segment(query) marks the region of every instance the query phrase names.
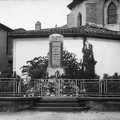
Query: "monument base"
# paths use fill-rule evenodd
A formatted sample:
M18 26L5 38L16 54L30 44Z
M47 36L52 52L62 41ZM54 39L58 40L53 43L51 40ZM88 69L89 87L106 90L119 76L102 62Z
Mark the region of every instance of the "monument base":
M52 67L48 67L47 69L48 77L55 76L56 76L56 73L59 73L60 76L65 75L65 71L63 67L58 67L54 68Z

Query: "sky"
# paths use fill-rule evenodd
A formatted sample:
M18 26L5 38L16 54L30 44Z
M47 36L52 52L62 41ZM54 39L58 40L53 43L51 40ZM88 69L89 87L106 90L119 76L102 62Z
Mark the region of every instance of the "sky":
M35 23L38 21L42 22L41 23L41 27L42 29L47 28L53 28L57 24L58 27L62 26L66 24L67 24L67 13L68 15L71 11L67 8L67 5L71 3L74 0L0 0L0 23L1 23L13 29L22 28L26 29L27 30L34 30L35 28Z

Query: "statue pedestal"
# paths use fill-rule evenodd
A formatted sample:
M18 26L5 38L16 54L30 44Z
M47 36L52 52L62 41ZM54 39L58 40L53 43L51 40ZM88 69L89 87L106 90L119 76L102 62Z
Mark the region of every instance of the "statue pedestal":
M48 67L47 69L48 77L55 76L58 72L61 77L61 75L65 75L65 72L63 67Z

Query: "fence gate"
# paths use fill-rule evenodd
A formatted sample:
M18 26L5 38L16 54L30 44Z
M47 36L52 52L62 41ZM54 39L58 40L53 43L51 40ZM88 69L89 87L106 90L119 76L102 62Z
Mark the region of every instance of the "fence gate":
M65 80L61 79L42 79L36 84L40 86L40 93L42 97L55 98L64 98L73 97L77 97L79 93L80 85L79 81L77 80L73 80L63 79Z

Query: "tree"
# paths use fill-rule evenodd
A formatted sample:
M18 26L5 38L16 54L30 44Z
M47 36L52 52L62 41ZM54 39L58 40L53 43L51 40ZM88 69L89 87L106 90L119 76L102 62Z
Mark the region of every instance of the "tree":
M47 77L46 74L47 76L46 72L48 65L48 58L47 56L41 57L42 56L38 57L35 57L33 60L27 61L27 65L25 65L21 67L22 71L22 73L27 73L32 79L45 78ZM80 60L79 62L76 58L76 55L73 53L68 52L67 50L63 50L63 65L65 69L66 76L63 77L71 79L78 78L80 78L82 76L82 72L81 68L82 64Z
M88 40L84 40L83 43L83 51L82 49L83 55L83 61L82 66L84 73L84 78L87 79L91 79L98 78L98 77L95 72L95 66L97 62L96 60L95 62L93 50L93 46L91 44L86 41Z
M35 57L33 60L27 61L27 65L25 65L21 67L22 71L22 73L23 73L26 74L24 73L28 74L29 77L30 75L31 79L46 78L46 70L48 66L48 57L46 56L40 57L42 56L38 57Z
M103 80L106 80L107 88L107 92L110 93L120 93L120 83L119 78L120 80L120 74L119 74L116 72L112 75L111 76L105 73L103 76Z
M1 71L0 76L0 78L20 78L20 76L15 73L17 72L13 71L13 68L11 67L9 68L8 68L3 71Z
M63 77L67 78L72 79L90 79L99 78L95 73L95 66L97 62L94 60L93 47L93 46L86 41L84 41L83 48L83 60L79 60L77 59L75 54L73 53L68 52L67 50L63 50L63 66L65 70L65 74L67 74ZM26 65L20 68L22 68L22 73L26 73L33 79L47 78L47 74L46 73L48 65L48 56L41 57L41 56L39 57L35 57L33 60L27 61L27 65Z
M120 79L120 75L116 72L111 76L105 73L103 76L103 79L112 79L110 80Z
M63 65L65 69L66 77L66 78L73 79L78 79L82 78L83 71L82 68L82 60L80 60L76 59L76 55L73 53L71 53L66 50L64 50L63 53Z

